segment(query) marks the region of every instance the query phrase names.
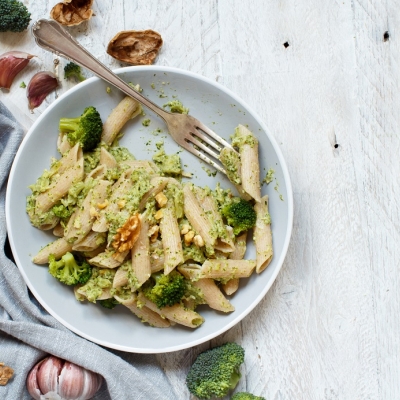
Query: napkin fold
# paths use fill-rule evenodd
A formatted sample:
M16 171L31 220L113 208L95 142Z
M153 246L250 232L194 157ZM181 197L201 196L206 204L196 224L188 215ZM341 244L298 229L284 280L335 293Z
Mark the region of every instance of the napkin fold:
M12 260L8 251L5 212L5 196L8 176L14 157L25 133L21 127L6 107L0 101L0 361L14 369L14 376L6 386L0 386L0 399L15 400L31 399L26 389L26 376L34 365L49 353L101 374L105 378L102 387L93 399L98 400L141 400L165 400L182 398L173 389L157 360L156 355L126 353L103 348L74 334L46 312L29 291L17 267Z

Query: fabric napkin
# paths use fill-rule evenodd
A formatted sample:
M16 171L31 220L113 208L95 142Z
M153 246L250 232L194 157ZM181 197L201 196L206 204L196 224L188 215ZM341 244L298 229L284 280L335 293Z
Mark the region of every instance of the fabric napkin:
M155 355L134 354L108 350L84 339L71 332L46 312L30 293L17 267L11 259L10 253L7 249L7 239L5 213L5 196L8 176L11 165L23 137L23 130L7 108L0 101L0 267L0 361L14 369L14 376L6 386L0 386L0 399L15 400L31 399L26 389L26 376L34 365L49 353L101 374L104 378L104 383L94 399L133 400L157 400L179 399L183 396L175 393L157 361Z

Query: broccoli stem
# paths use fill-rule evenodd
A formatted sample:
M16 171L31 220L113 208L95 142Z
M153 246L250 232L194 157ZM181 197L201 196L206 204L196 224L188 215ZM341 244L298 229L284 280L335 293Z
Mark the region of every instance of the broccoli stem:
M76 118L62 118L60 119L59 128L62 132L67 132L65 131L71 132L75 131L79 128L80 118L80 117Z

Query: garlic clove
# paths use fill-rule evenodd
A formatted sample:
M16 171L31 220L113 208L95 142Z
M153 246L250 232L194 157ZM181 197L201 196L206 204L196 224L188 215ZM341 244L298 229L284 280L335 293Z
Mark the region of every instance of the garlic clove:
M47 71L43 71L35 74L31 79L28 85L27 90L27 95L29 103L29 109L33 109L41 105L43 101L51 91L58 87L59 83L56 77L53 73Z
M86 400L92 398L95 394L100 388L102 384L103 379L102 379L101 375L85 369L83 369L84 375L84 383L81 395L79 399L80 400Z
M78 399L81 395L82 390L84 385L84 374L82 368L70 362L66 361L59 377L59 394L62 398L71 399Z
M26 383L27 389L29 393L33 398L35 400L40 400L41 393L39 387L37 379L37 373L40 366L43 362L45 360L42 360L42 361L36 364L28 374Z
M0 88L10 89L14 79L19 72L20 72L26 67L30 60L34 55L18 51L11 51L0 55Z
M102 377L99 375L67 361L66 361L59 377L59 394L61 398L79 400L86 400L92 398L99 389L102 383Z
M37 380L39 388L42 394L47 394L50 392L58 393L58 377L62 369L63 361L56 357L52 356L46 358L43 362L39 367L37 374Z

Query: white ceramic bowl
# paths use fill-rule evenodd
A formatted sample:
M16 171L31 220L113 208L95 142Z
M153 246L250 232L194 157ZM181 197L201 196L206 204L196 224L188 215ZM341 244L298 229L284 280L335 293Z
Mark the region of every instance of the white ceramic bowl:
M38 230L31 226L25 211L26 196L31 193L27 186L33 183L49 165L51 157L59 157L56 148L58 122L61 117L79 116L85 107L93 105L97 108L104 120L123 97L117 90L112 88L111 95L106 92L107 84L98 78L91 78L74 87L54 101L38 119L26 135L14 160L7 189L6 208L7 227L11 246L18 267L32 293L48 312L73 332L100 345L128 352L147 353L161 353L184 349L207 341L226 331L245 317L260 301L272 285L283 263L287 250L292 229L293 207L292 191L288 171L280 149L265 125L251 108L233 93L215 82L196 74L174 68L147 66L122 68L115 72L128 82L139 83L143 89L143 93L160 106L176 98L189 108L191 114L203 122L227 140L238 124L248 125L259 139L261 172L264 176L269 168L274 168L279 191L273 190L276 182L262 186L262 193L270 195L270 213L272 220L274 257L270 265L262 274L241 280L239 291L230 298L236 310L229 314L220 313L201 305L199 311L205 318L205 323L195 330L177 325L167 329L156 329L142 323L123 306L108 310L92 303L80 303L75 299L72 288L61 284L48 273L47 267L33 264L31 259L41 247L55 239L50 233ZM176 152L180 148L168 136L164 123L149 111L145 110L147 115L133 120L126 126L121 144L129 148L137 159L150 159L158 141L164 140L167 153ZM218 181L222 187L231 187L227 179L219 174L215 177L209 176L209 167L184 150L181 155L185 170L193 173L193 183L214 188ZM249 245L245 258L255 258L254 246ZM144 118L150 118L151 122L147 128L141 124Z

